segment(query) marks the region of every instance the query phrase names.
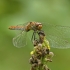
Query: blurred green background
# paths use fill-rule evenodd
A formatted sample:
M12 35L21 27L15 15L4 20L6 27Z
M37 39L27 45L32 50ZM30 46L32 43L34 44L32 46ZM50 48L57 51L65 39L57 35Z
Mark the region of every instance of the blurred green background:
M70 0L0 0L0 70L30 70L29 57L30 59L30 52L33 48L32 44L29 40L29 39L27 40L28 42L27 46L23 48L17 49L19 48L14 47L12 43L12 39L15 35L15 31L12 31L8 29L9 26L14 25L22 24L26 22L33 21L48 23L55 24L65 25L70 26ZM55 55L53 58L53 62L52 63L48 63L49 68L51 68L51 70L70 70L70 49L57 49L51 48L51 51L53 51Z

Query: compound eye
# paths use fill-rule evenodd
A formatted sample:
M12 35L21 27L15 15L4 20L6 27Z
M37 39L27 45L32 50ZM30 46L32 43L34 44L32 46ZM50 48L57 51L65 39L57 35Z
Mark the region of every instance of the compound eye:
M40 31L42 29L42 25L39 25L38 28Z

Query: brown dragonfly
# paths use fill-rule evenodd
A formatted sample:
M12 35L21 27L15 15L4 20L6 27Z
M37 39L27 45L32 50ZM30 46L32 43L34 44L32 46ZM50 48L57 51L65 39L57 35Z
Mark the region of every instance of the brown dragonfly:
M26 41L27 35L26 37L28 31L29 32L31 30L33 30L34 31L32 36L34 36L35 38L36 33L34 32L37 32L41 30L43 30L45 32L47 40L49 41L50 45L50 47L56 48L67 49L65 48L70 48L70 27L68 26L64 26L51 24L47 23L33 22L29 22L27 23L15 26L10 26L9 29L12 30L17 30L21 31L18 35L13 38L13 45L19 48L22 47L24 47L26 45Z

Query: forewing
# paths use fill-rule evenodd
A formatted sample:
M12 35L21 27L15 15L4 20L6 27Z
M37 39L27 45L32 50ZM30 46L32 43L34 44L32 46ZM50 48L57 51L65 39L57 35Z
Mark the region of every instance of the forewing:
M70 48L70 27L68 26L63 26L50 24L49 23L47 24L43 24L43 29L45 32L47 38L50 43L50 46L54 48L62 48L60 49Z
M13 38L13 44L14 46L19 48L23 47L27 44L26 41L26 37L27 33L24 31L18 35L17 36Z

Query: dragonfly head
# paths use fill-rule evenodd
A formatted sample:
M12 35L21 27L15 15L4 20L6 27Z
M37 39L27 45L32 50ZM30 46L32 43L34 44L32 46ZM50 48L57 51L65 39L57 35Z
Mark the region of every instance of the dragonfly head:
M37 29L40 30L42 29L42 25L38 25Z
M37 30L41 30L42 28L42 24L38 22L36 22L36 26Z

